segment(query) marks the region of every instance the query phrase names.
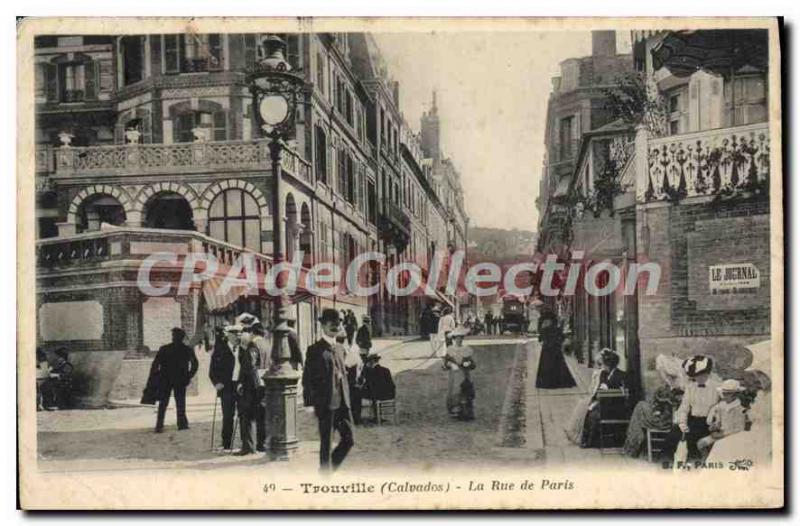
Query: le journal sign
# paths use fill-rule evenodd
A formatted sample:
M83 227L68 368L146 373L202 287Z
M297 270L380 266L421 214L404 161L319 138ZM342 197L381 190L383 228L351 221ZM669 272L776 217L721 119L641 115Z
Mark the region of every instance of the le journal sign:
M715 295L738 294L749 294L756 293L760 287L760 274L757 267L751 263L739 263L731 264L713 265L709 267L709 285L711 294Z

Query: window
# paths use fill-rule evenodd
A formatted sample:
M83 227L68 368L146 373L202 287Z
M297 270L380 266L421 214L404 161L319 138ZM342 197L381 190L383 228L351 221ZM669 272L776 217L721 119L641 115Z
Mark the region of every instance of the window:
M255 66L258 60L258 34L245 34L243 42L244 52L244 62L245 68L251 68Z
M317 53L316 60L316 77L317 86L320 92L324 95L326 91L325 90L325 68L324 57L321 53Z
M315 139L316 147L315 152L316 174L317 180L327 184L328 180L327 173L327 139L324 131L320 126L315 126Z
M375 224L377 223L377 201L375 183L370 180L367 183L367 199L368 211L367 216L370 223Z
M348 156L343 148L337 152L337 190L340 195L345 196L347 195L347 160Z
M354 116L353 99L351 93L346 89L345 98L345 117L347 121L350 126L354 126Z
M250 194L239 189L229 189L219 194L211 204L209 211L208 235L235 245L245 247L257 251L261 251L261 224L259 210L256 201Z
M672 135L684 133L688 132L689 123L688 104L688 95L686 87L679 87L667 93L669 108L669 133Z
M218 34L184 34L180 35L164 35L165 73L185 73L204 72L222 69L223 61L222 36Z
M59 77L61 88L60 97L62 102L78 102L83 101L85 96L86 74L86 69L84 64L64 64L59 67Z
M122 65L122 79L125 86L141 81L144 77L144 67L145 63L144 50L144 37L140 36L130 36L128 37L122 37L120 41Z
M349 203L356 205L355 186L355 164L351 156L347 154L346 161L346 186L344 195Z
M734 78L733 82L726 82L724 88L725 103L727 111L727 125L736 126L762 122L767 122L767 106L766 102L767 92L767 86L765 77L761 75L749 75Z
M561 119L559 129L559 160L564 160L573 158L574 154L573 126L574 117L572 116Z
M177 143L186 142L195 142L194 128L198 128L208 130L207 135L207 140L222 141L227 140L226 117L226 111L217 111L215 112L186 112L177 115L176 120L173 126L173 141Z

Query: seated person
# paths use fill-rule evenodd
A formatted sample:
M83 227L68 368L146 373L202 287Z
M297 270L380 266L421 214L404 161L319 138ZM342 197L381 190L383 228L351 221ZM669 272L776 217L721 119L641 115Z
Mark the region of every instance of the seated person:
M651 395L647 399L638 402L632 412L624 446L624 453L631 457L637 457L646 451L646 438L645 429L668 432L673 424L673 415L680 403L682 391L672 388L668 385L662 385Z
M396 394L396 388L389 369L379 365L380 355L374 352L370 352L366 357L363 369L361 375L362 397L375 401L382 401L394 399Z
M601 414L600 413L600 406L597 400L597 391L624 389L626 386L626 372L617 368L620 360L619 355L610 349L606 348L600 352L600 359L602 366L598 382L598 386L593 396L593 401L586 416L586 420L582 437L580 447L584 448L597 447L599 444Z
M707 417L707 423L710 434L698 440L697 447L703 457L707 456L715 442L729 436L749 429L749 420L746 409L742 404L740 397L742 390L740 383L733 378L725 381L716 389L720 394L721 400L711 408Z

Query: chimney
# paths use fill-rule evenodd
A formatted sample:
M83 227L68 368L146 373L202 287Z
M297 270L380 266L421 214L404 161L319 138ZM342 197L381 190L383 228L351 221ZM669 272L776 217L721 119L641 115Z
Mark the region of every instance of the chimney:
M616 56L616 36L615 31L597 30L599 31L592 31L592 56L597 57L612 57Z

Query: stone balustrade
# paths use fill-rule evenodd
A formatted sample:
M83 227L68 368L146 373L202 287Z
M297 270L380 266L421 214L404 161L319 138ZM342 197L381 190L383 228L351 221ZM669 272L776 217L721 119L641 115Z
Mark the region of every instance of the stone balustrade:
M81 147L61 147L54 150L54 174L57 178L88 176L115 176L155 174L173 174L257 170L262 171L271 167L267 140L249 141L217 141L169 144L136 144ZM282 156L281 166L284 171L308 184L312 184L311 166L296 153L286 147ZM37 168L47 166L49 152L53 152L50 148L37 151Z
M744 126L710 130L647 140L647 170L639 174L640 179L637 188L637 197L640 202L673 201L688 197L742 193L752 194L767 193L770 174L770 143L768 122Z

